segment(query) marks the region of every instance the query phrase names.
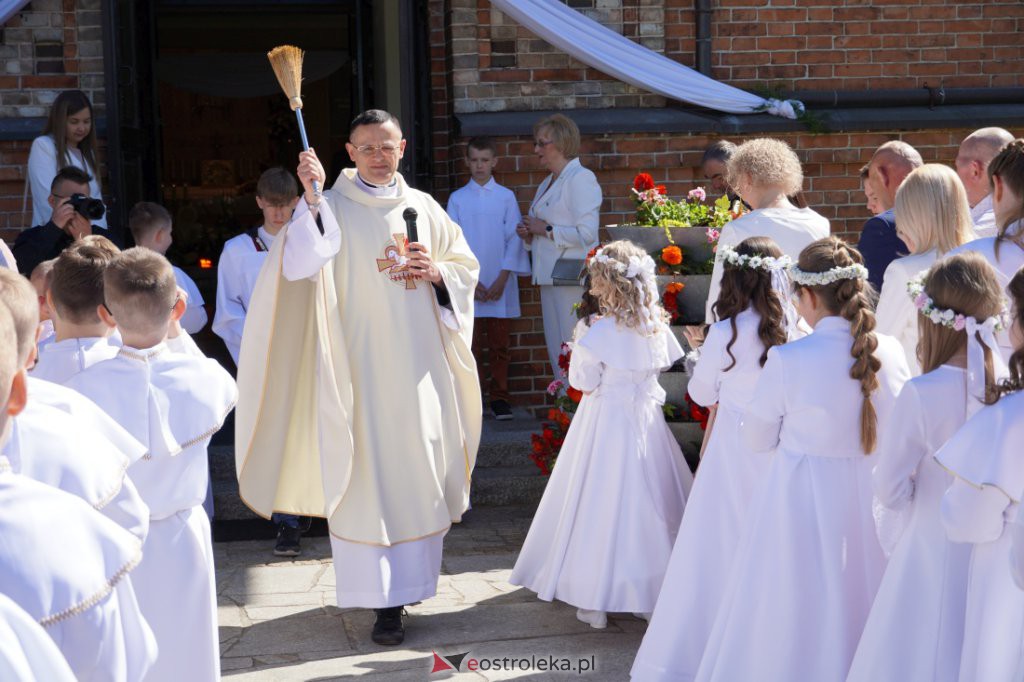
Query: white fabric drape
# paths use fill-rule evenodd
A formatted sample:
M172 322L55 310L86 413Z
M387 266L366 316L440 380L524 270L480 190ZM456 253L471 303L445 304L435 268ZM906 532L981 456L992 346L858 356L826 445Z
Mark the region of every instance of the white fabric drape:
M17 12L28 3L28 0L0 0L0 26L2 26Z
M760 111L793 119L803 111L803 104L795 100L766 99L707 77L613 31L557 0L491 0L492 5L544 40L582 62L622 81L666 97L729 113L752 113Z

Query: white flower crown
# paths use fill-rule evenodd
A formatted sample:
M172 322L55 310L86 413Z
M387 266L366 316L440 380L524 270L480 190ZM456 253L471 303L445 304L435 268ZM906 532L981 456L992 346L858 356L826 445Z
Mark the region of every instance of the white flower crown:
M794 283L804 286L821 286L848 279L868 279L868 269L861 264L833 268L823 272L807 272L802 270L795 264L788 268L790 277Z
M728 245L719 245L716 255L716 259L721 262L726 262L741 268L760 269L770 272L789 268L792 264L792 259L784 255L778 258L758 255L741 255L732 247Z
M938 307L925 291L925 281L929 271L925 270L919 273L907 283L908 294L917 310L932 323L958 331L964 330L968 325L968 317L951 309L943 309ZM1005 308L1000 314L978 322L980 326L988 327L996 331L1001 331L1005 328L1004 319L1006 315Z

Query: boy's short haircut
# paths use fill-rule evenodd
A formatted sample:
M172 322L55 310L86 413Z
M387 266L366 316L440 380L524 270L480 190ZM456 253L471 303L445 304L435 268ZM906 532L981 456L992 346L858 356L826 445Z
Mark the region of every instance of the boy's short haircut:
M256 195L272 205L280 205L287 204L294 200L299 194L299 188L298 183L292 173L282 167L272 167L262 173L257 183Z
M5 306L0 305L0 434L2 434L6 423L9 418L5 409L12 385L13 378L22 365L18 365L17 342L17 334L12 316Z
M39 323L39 304L36 292L29 280L15 271L5 268L0 268L0 305L6 307L13 321L17 338L18 360L18 367L24 367L27 363L31 350L35 347L37 330Z
M101 322L96 309L104 302L104 273L107 266L117 254L99 245L91 244L81 244L66 250L56 259L49 287L54 307L58 316L74 324L93 324Z
M144 240L149 238L158 230L170 228L173 222L170 213L164 207L157 203L144 201L134 205L129 213L129 228L134 240L137 244Z
M73 166L66 166L58 171L51 182L50 191L55 194L60 184L66 181L81 185L89 185L92 179L91 175L83 170Z
M148 332L168 323L177 298L177 285L174 272L168 260L159 253L139 246L121 252L108 263L104 273L104 296L106 305L116 319L118 327L133 332Z
M52 271L56 260L55 258L40 262L32 271L29 278L30 282L36 290L44 292L49 288L52 277Z
M475 149L478 151L490 151L492 155L497 156L497 146L493 138L486 136L477 136L470 139L467 145L467 157L470 148Z
M96 234L92 234L85 236L71 244L66 250L70 250L85 246L89 246L101 249L111 255L111 257L120 253L121 249L105 236Z

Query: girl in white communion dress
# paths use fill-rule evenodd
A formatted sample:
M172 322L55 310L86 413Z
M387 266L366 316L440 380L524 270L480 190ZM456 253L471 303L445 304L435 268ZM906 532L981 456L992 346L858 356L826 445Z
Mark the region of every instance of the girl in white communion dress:
M886 562L875 532L872 510L871 472L877 437L909 372L904 353L896 339L875 334L865 267L859 251L832 236L805 247L790 274L798 291L797 311L815 330L804 338L772 348L742 421L741 434L753 452L776 450L760 493L751 510L746 532L734 560L732 573L697 674L696 680L780 682L803 680L826 682L844 680Z
M569 371L569 384L584 393L509 582L534 590L542 600L560 599L578 608L577 617L596 628L606 627L606 612L631 612L645 616L654 609L693 478L662 413L665 395L657 376L683 356L683 350L669 328L656 289L653 259L628 241L616 241L598 250L588 263L592 295L598 300L602 315L574 342Z
M695 402L705 406L718 405L718 411L680 529L658 603L632 669L632 679L646 682L691 679L698 667L720 604L725 598L727 581L742 534L748 522L752 500L766 476L772 458L769 453L751 451L743 442L739 432L741 420L771 348L784 343L796 332L796 313L791 304L787 268L792 262L769 237L750 237L734 247L719 245L716 258L723 263L720 294L713 308L717 322L710 327L686 391Z
M963 639L971 545L949 541L943 527L939 505L953 477L932 458L994 391L995 381L1006 373L994 334L1003 305L1003 289L992 267L979 254L969 252L937 262L930 271L913 276L902 294L914 307L920 329L919 355L924 374L909 381L900 392L886 430L881 433L873 481L876 498L887 510L875 520L898 514L907 520L902 535L885 530L880 523L881 536L896 541L850 670L847 682L956 682Z

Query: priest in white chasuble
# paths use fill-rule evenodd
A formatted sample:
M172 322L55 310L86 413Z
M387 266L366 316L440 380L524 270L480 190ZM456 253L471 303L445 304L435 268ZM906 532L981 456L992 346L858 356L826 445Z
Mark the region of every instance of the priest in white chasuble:
M236 414L236 465L242 500L266 518L273 512L328 517L336 576L338 606L376 608L373 640L382 644L398 644L404 639L403 606L435 595L444 535L467 508L482 419L481 394L471 347L474 293L480 268L459 228L432 197L408 186L397 169L405 147L398 119L383 110L368 110L354 119L346 148L356 168L345 170L321 199L313 190L314 180L322 187L326 176L314 152L302 152L297 172L306 192L290 223L275 240L255 287L241 346L238 379L240 397ZM407 239L406 210L415 209L418 240Z

